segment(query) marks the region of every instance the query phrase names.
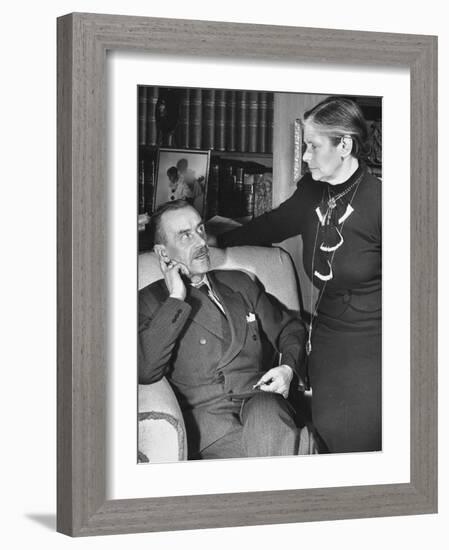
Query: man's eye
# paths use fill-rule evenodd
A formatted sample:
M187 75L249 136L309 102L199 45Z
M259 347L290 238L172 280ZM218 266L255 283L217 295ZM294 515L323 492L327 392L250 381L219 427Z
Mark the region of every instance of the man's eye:
M189 233L184 233L181 238L183 240L187 240L191 238L191 234Z

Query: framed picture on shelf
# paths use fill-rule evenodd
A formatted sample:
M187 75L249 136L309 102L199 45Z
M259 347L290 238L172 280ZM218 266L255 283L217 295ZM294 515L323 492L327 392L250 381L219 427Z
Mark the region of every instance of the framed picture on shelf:
M430 513L437 512L437 123L437 37L413 35L75 13L58 18L58 476L57 531L76 536L239 526ZM183 460L142 466L136 441L137 302L136 187L133 183L138 172L135 137L138 133L136 87L150 75L161 86L177 86L219 90L233 86L245 89L265 89L267 81L276 82L278 118L272 136L278 150L285 152L284 163L273 157L273 189L281 176L287 183L294 166L292 92L328 93L331 72L334 93L382 96L382 165L385 236L382 244L392 252L382 265L385 288L382 313L383 361L390 362L382 372L384 445L381 453L324 454L314 458L296 456L235 460ZM205 150L162 149L156 158L154 207L171 198L183 171L204 185L202 203L204 209L209 177L209 152ZM274 208L295 190L292 180L275 199ZM398 216L402 216L401 248L397 246ZM168 422L166 427L180 437L176 424ZM299 168L300 139L297 135L296 157ZM298 82L308 83L308 90L297 90ZM364 78L353 78L360 66ZM399 294L405 298L398 307Z
M205 217L207 186L209 174L210 152L205 150L193 150L160 148L158 154L155 186L154 193L153 212L163 203L183 198L193 205L203 218Z

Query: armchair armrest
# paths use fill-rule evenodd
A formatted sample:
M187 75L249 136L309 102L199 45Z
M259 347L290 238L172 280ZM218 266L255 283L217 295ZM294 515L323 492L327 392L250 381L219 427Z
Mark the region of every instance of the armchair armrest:
M186 432L183 417L176 397L166 378L152 384L140 384L138 388L138 424L139 428L138 441L138 462L172 462L187 459L187 445Z

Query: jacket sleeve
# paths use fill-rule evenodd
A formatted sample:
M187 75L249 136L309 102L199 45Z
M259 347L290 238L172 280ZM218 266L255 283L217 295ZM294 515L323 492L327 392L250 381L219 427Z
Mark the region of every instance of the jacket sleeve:
M247 245L258 245L265 246L280 242L288 238L301 233L301 223L302 217L300 213L301 203L302 203L300 185L294 194L277 208L256 218L250 222L242 226L225 233L217 236L217 242L218 246L223 247Z
M187 320L192 307L184 301L168 297L163 303L157 303L142 291L139 295L139 319L138 352L139 383L144 384L156 382L168 373L171 365L171 357L180 334Z

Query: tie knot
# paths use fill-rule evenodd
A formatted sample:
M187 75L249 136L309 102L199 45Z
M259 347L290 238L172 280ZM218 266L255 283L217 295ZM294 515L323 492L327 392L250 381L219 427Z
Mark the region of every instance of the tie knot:
M209 288L207 284L206 283L202 283L200 286L196 287L196 288L204 294L208 295L209 293Z

